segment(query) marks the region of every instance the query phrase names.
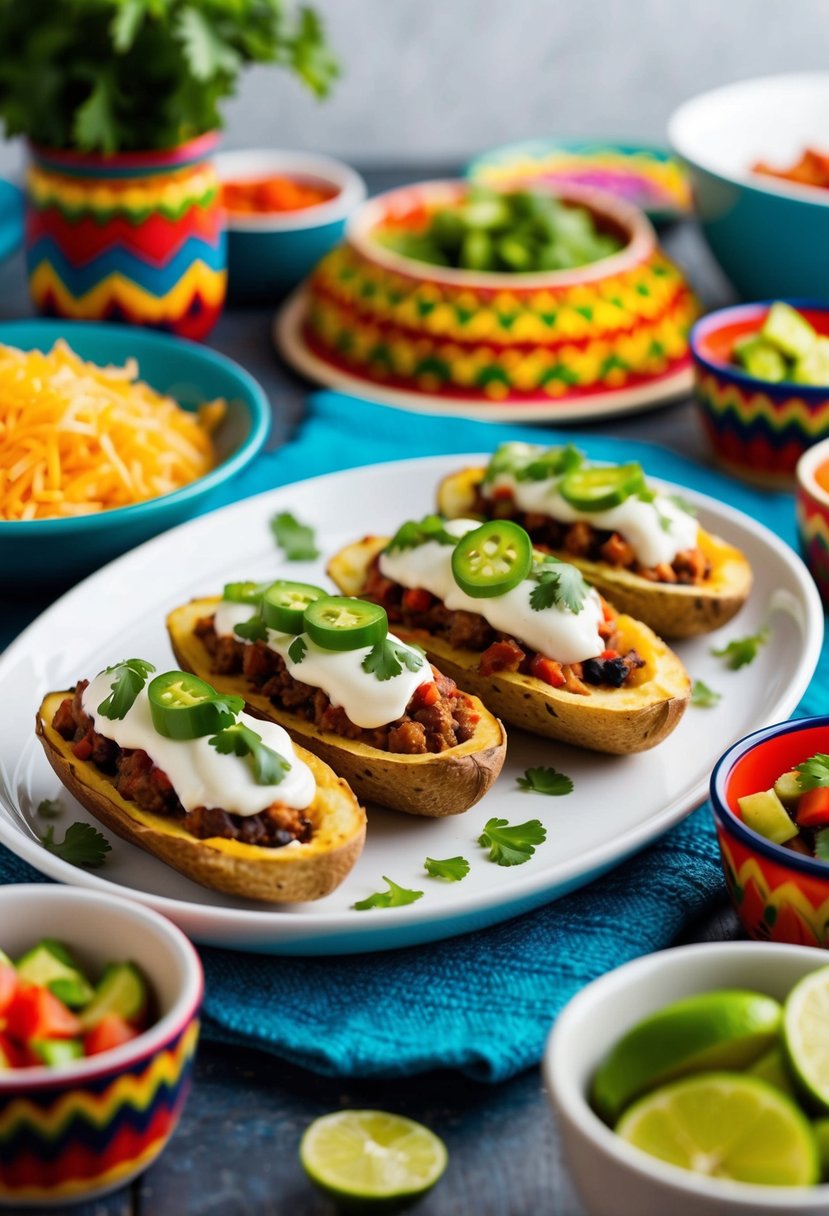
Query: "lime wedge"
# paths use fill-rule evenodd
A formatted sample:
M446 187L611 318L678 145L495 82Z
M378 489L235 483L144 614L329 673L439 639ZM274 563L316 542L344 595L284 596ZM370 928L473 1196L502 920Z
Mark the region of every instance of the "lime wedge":
M755 992L742 990L720 990L690 997L674 1003L639 1023L623 1036L600 1065L594 1079L591 1097L598 1113L612 1125L631 1101L648 1090L690 1073L724 1069L740 1070L750 1066L777 1042L782 1016L781 1006L771 998Z
M305 1131L300 1146L300 1161L310 1179L338 1201L341 1207L395 1207L414 1200L431 1188L442 1174L447 1163L447 1151L442 1141L424 1125L398 1115L372 1110L344 1110L318 1118Z
M784 1039L787 1055L797 1082L822 1112L829 1109L829 967L824 967L807 975L793 988L785 1002L784 1013Z
M649 1154L684 1169L711 1177L769 1186L805 1186L815 1184L821 1176L817 1142L810 1123L792 1101L766 1082L745 1075L712 1072L697 1075L661 1088L635 1103L619 1121L615 1131L626 1141Z
M776 1046L759 1058L748 1071L751 1075L766 1082L791 1097L796 1098L795 1086L783 1051L780 1046Z

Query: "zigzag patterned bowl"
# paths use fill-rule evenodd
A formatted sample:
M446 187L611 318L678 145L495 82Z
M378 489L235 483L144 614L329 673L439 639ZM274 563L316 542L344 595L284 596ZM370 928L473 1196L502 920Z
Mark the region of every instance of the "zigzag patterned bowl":
M765 301L716 310L697 322L692 330L690 341L695 377L695 397L699 416L716 459L734 474L756 483L784 489L792 487L797 462L807 448L829 434L829 387L815 387L788 382L772 383L750 376L729 361L735 340L761 329L772 302ZM800 311L820 334L829 335L829 306L797 299L785 301Z
M811 447L800 459L797 466L796 511L801 553L814 579L825 605L829 606L829 491L817 479L817 473L821 466L829 464L829 438Z
M32 1205L48 1205L64 1210L71 1204L91 1199L122 1186L143 1171L165 1147L176 1126L188 1092L199 1026L198 1014L202 993L202 973L198 956L182 932L158 914L133 901L69 887L35 884L0 888L0 945L14 958L45 936L59 937L95 975L109 961L132 959L149 980L157 1005L157 1019L149 1029L124 1046L59 1068L40 1067L0 1072L0 1204L16 1211Z

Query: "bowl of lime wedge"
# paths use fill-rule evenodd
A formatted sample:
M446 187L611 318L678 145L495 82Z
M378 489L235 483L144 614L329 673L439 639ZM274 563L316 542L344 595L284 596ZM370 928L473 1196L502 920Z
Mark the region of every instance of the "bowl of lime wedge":
M546 1049L543 1068L550 1097L560 1123L567 1164L589 1216L724 1216L733 1213L826 1213L829 1209L829 1034L829 971L813 948L747 942L728 942L681 947L640 958L592 982L567 1005L555 1024Z

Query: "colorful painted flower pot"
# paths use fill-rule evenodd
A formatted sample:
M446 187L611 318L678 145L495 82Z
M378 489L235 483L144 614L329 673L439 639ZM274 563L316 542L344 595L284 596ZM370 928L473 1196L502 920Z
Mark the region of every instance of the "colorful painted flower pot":
M725 878L731 900L749 936L759 939L822 947L829 947L829 864L774 843L745 825L740 814L738 800L743 795L769 789L780 775L817 753L829 751L829 716L803 718L774 725L741 739L722 756L712 774L710 792Z
M210 157L218 137L211 133L169 150L101 156L33 147L27 177L26 253L30 292L39 312L76 319L114 320L164 329L189 338L203 339L219 317L226 290L226 242L218 182Z
M726 469L745 479L776 488L791 489L798 460L807 448L829 434L829 387L815 387L789 382L772 383L749 375L730 361L735 341L762 328L772 301L766 301L720 309L699 320L691 332L691 347L695 376L695 397L699 416L715 457ZM821 334L829 335L829 307L805 301L789 300Z
M613 231L626 242L620 252L573 270L522 274L486 273L431 265L403 256L377 242L376 233L391 224L419 230L435 210L458 203L469 189L467 181L426 182L389 192L368 201L349 219L345 243L325 257L310 279L302 339L317 360L348 377L353 392L360 382L403 393L426 395L445 404L521 405L579 398L587 406L608 391L627 391L668 379L688 367L688 331L697 311L694 298L678 269L659 250L651 224L639 210L606 194L569 188L554 191L560 198L591 209L600 227Z
M829 607L829 438L813 446L800 458L796 470L796 504L797 522L801 553L815 581L825 606Z

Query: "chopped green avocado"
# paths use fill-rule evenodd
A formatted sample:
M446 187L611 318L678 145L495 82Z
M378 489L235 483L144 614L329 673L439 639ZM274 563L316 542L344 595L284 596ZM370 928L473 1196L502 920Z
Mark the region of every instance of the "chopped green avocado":
M54 939L44 939L20 958L15 966L19 976L31 983L46 987L70 1008L79 1008L86 1005L94 996L94 989L65 946Z
M829 339L822 337L818 337L812 347L795 362L792 377L795 382L814 386L829 385Z
M817 335L810 323L795 309L786 303L777 301L772 305L761 331L762 336L779 349L781 353L795 360L805 355L815 343Z
M142 976L132 963L127 962L108 965L96 988L92 999L79 1015L84 1030L92 1029L106 1014L116 1013L128 1021L137 1019L146 1007L147 1001L147 988Z
M787 810L795 810L802 791L800 780L800 775L795 769L781 775L774 784L774 791Z
M743 819L747 826L773 842L781 844L797 835L799 830L790 817L774 789L739 797L738 802Z
M749 375L769 381L776 382L784 380L787 374L787 365L785 359L776 348L759 335L751 335L735 343L734 350L735 357Z
M785 381L816 387L829 386L829 338L819 335L804 316L788 304L779 301L772 304L761 330L736 339L732 349L732 359L752 377L774 383Z
M84 1057L84 1047L81 1040L69 1039L44 1039L40 1040L31 1040L30 1047L43 1064L53 1067L67 1064Z

